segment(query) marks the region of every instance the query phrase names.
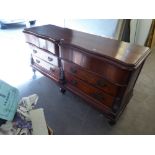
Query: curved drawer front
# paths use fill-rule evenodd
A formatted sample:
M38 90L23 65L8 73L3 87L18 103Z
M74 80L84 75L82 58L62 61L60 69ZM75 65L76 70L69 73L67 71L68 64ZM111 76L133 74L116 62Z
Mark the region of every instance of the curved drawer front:
M57 79L59 79L59 68L42 60L43 59L39 59L38 57L33 56L33 61L35 62L31 65L34 65L39 68L39 69L44 71L46 73L51 76L53 76Z
M65 71L65 76L67 83L65 84L69 87L72 87L76 89L77 90L78 90L92 98L107 106L111 107L113 103L114 99L113 97L109 95L104 93L100 90L88 84L87 84L79 79L66 72Z
M25 33L24 32L25 36L25 39L27 43L30 43L37 46L38 48L39 46L39 42L38 37L37 37L34 35L29 34Z
M125 85L127 84L130 73L128 70L122 69L116 66L98 58L93 56L92 55L81 52L76 49L71 48L67 47L63 47L61 46L59 47L60 51L60 57L63 59L68 60L75 63L89 71L95 72L96 73L103 77L109 81L115 84Z
M33 55L38 57L48 62L49 63L54 64L52 65L58 66L58 57L57 57L52 54L48 53L45 51L38 48L34 46L30 45L31 49L32 49L32 53Z
M116 96L121 87L115 85L111 83L106 80L105 80L101 77L96 75L91 72L89 72L83 69L79 66L75 64L65 61L62 60L64 71L66 71L73 74L73 75L86 82L94 86L95 87L96 87L103 90L105 92L113 96Z
M29 34L25 34L26 42L29 43L30 43L38 47L49 51L54 54L56 53L57 47L56 49L56 44L55 44L51 41L38 37L34 35Z

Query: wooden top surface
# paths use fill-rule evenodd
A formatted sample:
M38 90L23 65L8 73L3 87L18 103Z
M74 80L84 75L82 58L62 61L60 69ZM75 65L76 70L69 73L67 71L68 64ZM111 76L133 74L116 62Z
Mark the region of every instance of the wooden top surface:
M102 37L86 33L73 30L65 28L58 27L53 25L46 25L42 26L28 28L23 31L25 33L35 34L34 35L46 38L56 42L60 42L62 46L65 45L76 47L78 48L97 55L105 57L112 60L130 67L134 67L141 62L149 55L150 51L151 50L147 47L140 46L132 43L127 43L122 41L118 41L113 39Z

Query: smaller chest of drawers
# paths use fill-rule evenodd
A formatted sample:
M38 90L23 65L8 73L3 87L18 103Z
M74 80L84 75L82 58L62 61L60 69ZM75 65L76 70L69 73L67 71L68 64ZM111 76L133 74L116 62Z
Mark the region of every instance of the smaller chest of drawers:
M31 56L31 65L34 69L38 70L45 75L46 75L51 78L55 81L58 82L59 80L60 69L59 66L59 61L58 56L45 49L41 49L38 47L31 44L29 44L30 48L32 49Z

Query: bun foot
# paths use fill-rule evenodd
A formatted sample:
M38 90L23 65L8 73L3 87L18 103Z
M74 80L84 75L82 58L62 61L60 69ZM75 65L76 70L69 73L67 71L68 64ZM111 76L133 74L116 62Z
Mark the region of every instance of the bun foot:
M35 75L36 71L33 67L32 69L32 70Z
M64 88L60 88L60 92L63 94L65 94L66 90Z
M109 122L109 126L110 124L112 126L116 124L116 120L109 120L108 124Z

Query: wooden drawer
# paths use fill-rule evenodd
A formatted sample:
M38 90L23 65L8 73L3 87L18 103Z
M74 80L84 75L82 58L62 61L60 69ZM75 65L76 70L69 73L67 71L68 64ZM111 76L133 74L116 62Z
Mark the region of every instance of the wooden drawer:
M27 43L30 43L39 47L39 42L38 37L37 37L34 35L29 34L25 33L25 39Z
M31 49L32 49L32 53L33 55L38 57L48 62L49 63L54 64L52 65L58 66L58 57L54 56L54 55L47 52L36 47L32 45L30 45Z
M34 56L32 57L34 62L32 65L34 65L41 70L38 71L44 71L42 72L49 74L47 75L53 76L57 79L59 80L59 74L60 72L58 67L46 62L41 59L37 57Z
M63 64L64 71L66 71L73 74L73 75L86 82L94 86L95 87L102 89L103 91L113 96L114 96L118 95L118 91L122 88L118 86L111 83L99 76L94 73L90 72L89 72L86 70L85 70L79 66L75 64L65 61L62 60L62 64Z
M51 41L50 41L46 39L41 38L34 35L28 34L25 33L26 42L34 45L38 47L49 51L54 54L56 54L57 50L57 45Z
M114 97L111 96L102 92L102 91L88 84L87 84L74 76L72 74L65 72L66 83L66 87L72 87L74 90L74 88L76 89L75 92L76 90L80 91L90 97L94 99L107 106L112 107L112 105L114 101Z
M74 49L70 47L66 46L61 46L59 47L60 51L60 57L63 59L68 60L76 64L77 64L87 70L90 71L94 72L98 74L109 81L115 84L122 85L127 85L130 74L130 71L126 70L114 65L115 64L111 64L106 61L102 59L102 60L94 55L89 54L81 51L74 48Z

